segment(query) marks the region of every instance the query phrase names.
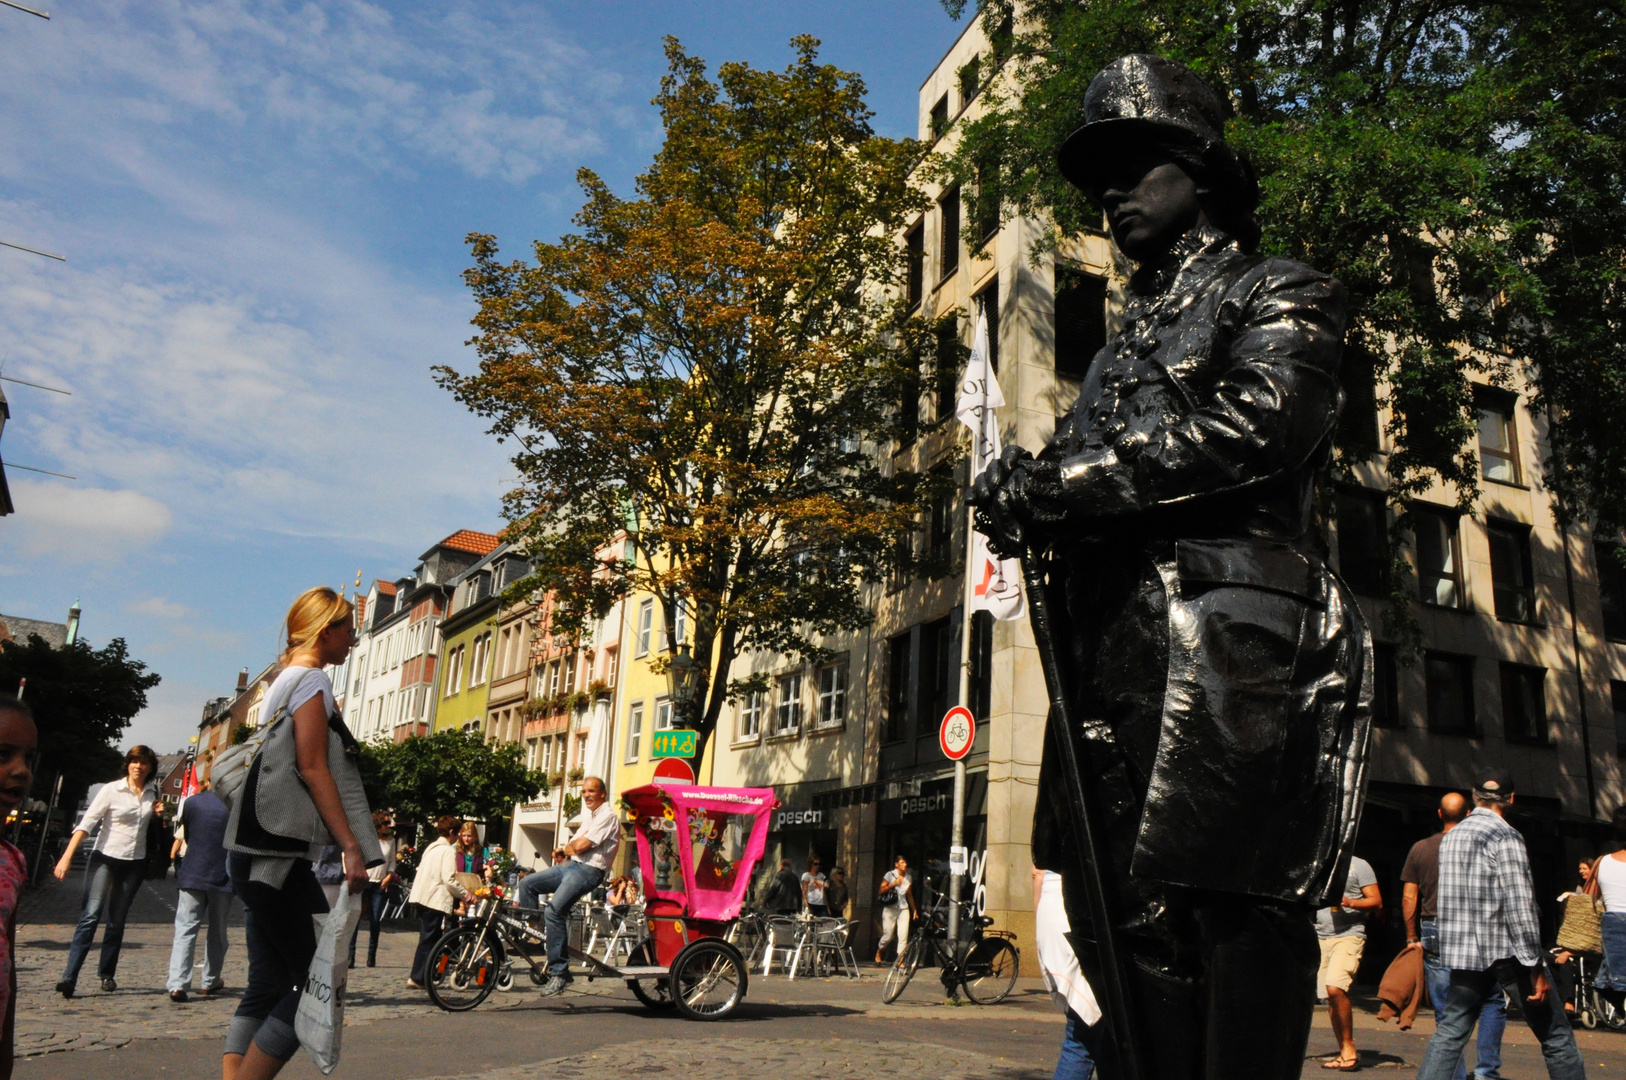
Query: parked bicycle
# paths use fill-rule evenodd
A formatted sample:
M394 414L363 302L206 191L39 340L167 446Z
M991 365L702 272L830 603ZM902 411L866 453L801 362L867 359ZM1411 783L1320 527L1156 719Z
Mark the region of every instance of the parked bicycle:
M889 968L883 988L882 1003L892 1004L902 993L923 961L930 960L940 968L940 980L947 994L953 998L961 988L968 999L977 1004L990 1005L1003 1001L1013 987L1019 971L1020 957L1013 932L989 930L994 920L977 914L969 903L962 902L960 926L971 928L970 937L957 943L949 942L947 930L947 900L941 898L936 906L925 912L912 932L903 955Z

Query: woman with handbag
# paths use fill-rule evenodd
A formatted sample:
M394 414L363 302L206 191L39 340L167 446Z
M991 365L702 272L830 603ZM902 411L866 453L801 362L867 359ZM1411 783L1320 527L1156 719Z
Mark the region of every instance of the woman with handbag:
M419 908L420 938L407 984L409 988L422 989L427 981L427 964L432 947L442 934L447 918L456 912L469 895L470 890L459 878L457 849L453 841L459 830L459 818L443 816L436 821L437 839L425 848L420 857L409 898Z
M1557 898L1563 905L1563 919L1556 937L1556 947L1550 951L1555 989L1564 1003L1567 1012L1577 1012L1579 1000L1576 958L1581 957L1594 965L1602 952L1601 919L1602 905L1596 898L1595 861L1582 860L1579 865L1579 886Z
M356 640L352 605L329 588L318 587L301 594L287 614L285 666L262 699L260 740L242 779L222 777L232 805L226 833L228 869L235 893L243 900L249 969L247 984L225 1038L223 1080L270 1080L300 1047L293 1025L317 943L312 917L331 910L311 862L327 846L337 846L348 892L359 896L368 884L367 868L383 860L358 768L359 746L335 711L331 684L323 668L344 662Z
M77 850L89 833L97 833L87 866L81 916L70 944L65 971L54 989L68 1000L74 996L78 976L103 916L106 922L98 970L102 990L110 992L118 989L115 979L127 914L145 876L148 854L148 834L154 822L157 789L153 781L157 768L157 757L148 746L135 745L125 754L125 775L117 781L105 784L91 801L53 871L58 881L66 878Z

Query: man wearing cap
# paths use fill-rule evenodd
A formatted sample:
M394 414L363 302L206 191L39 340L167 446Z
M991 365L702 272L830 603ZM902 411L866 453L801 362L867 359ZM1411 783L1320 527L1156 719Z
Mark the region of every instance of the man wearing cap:
M1332 902L1345 878L1363 794L1371 705L1371 642L1352 595L1331 569L1310 527L1315 475L1327 462L1342 399L1337 377L1346 299L1339 283L1303 264L1256 255L1258 187L1251 169L1224 140L1221 99L1189 69L1159 56L1130 55L1098 74L1085 95L1085 125L1060 150L1060 171L1104 208L1116 247L1134 264L1120 333L1094 357L1075 402L1037 459L1015 446L976 480L979 527L1001 553L1046 555L1047 604L1076 728L1072 733L1104 878L1108 926L1095 926L1087 906L1086 852L1069 850L1067 819L1076 810L1047 739L1033 837L1036 865L1060 872L1081 964L1093 986L1104 986L1097 938L1110 932L1119 955L1132 1043L1144 1077L1273 1080L1301 1075L1320 959L1312 912Z
M1443 1013L1417 1072L1418 1080L1450 1080L1485 1003L1491 996L1505 993L1521 1002L1525 1020L1539 1039L1550 1080L1579 1080L1586 1075L1569 1021L1547 978L1527 852L1521 835L1504 820L1516 794L1510 775L1498 772L1483 777L1473 788L1474 810L1440 842L1437 917L1440 963L1451 971Z

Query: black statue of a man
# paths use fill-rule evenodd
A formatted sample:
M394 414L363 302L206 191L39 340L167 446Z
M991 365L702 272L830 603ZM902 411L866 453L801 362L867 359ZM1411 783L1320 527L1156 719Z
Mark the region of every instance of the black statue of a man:
M1315 474L1326 465L1342 399L1337 377L1346 294L1338 282L1301 263L1255 255L1257 186L1251 168L1223 141L1221 100L1187 68L1159 56L1127 55L1100 73L1086 92L1086 124L1060 150L1061 173L1103 205L1115 244L1134 264L1122 332L1094 357L1077 400L1037 459L1014 447L975 482L980 527L1000 552L1045 554L1046 594L1061 670L1110 927L1094 926L1083 900L1086 859L1063 827L1073 810L1048 741L1033 840L1036 863L1062 873L1085 973L1102 978L1099 935L1112 934L1143 1080L1283 1080L1300 1076L1313 1006L1318 955L1312 912L1342 886L1363 797L1371 702L1371 641L1351 593L1329 567L1311 524Z

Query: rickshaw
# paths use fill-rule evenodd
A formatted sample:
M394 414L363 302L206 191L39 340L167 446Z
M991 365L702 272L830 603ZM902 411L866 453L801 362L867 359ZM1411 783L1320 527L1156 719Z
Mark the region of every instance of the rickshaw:
M633 824L644 903L643 939L631 950L629 963L616 966L572 946L565 954L586 978L622 979L637 998L650 1009L676 1008L691 1020L717 1020L729 1014L747 994L749 965L737 947L726 939L739 912L754 869L765 849L770 813L778 804L772 788L729 788L670 783L646 785L623 792L620 805ZM534 983L546 979L546 958L539 922L511 904L499 886L479 890L473 915L440 939L430 957L428 992L434 1003L451 1012L472 1009L490 994L513 956L527 961Z

